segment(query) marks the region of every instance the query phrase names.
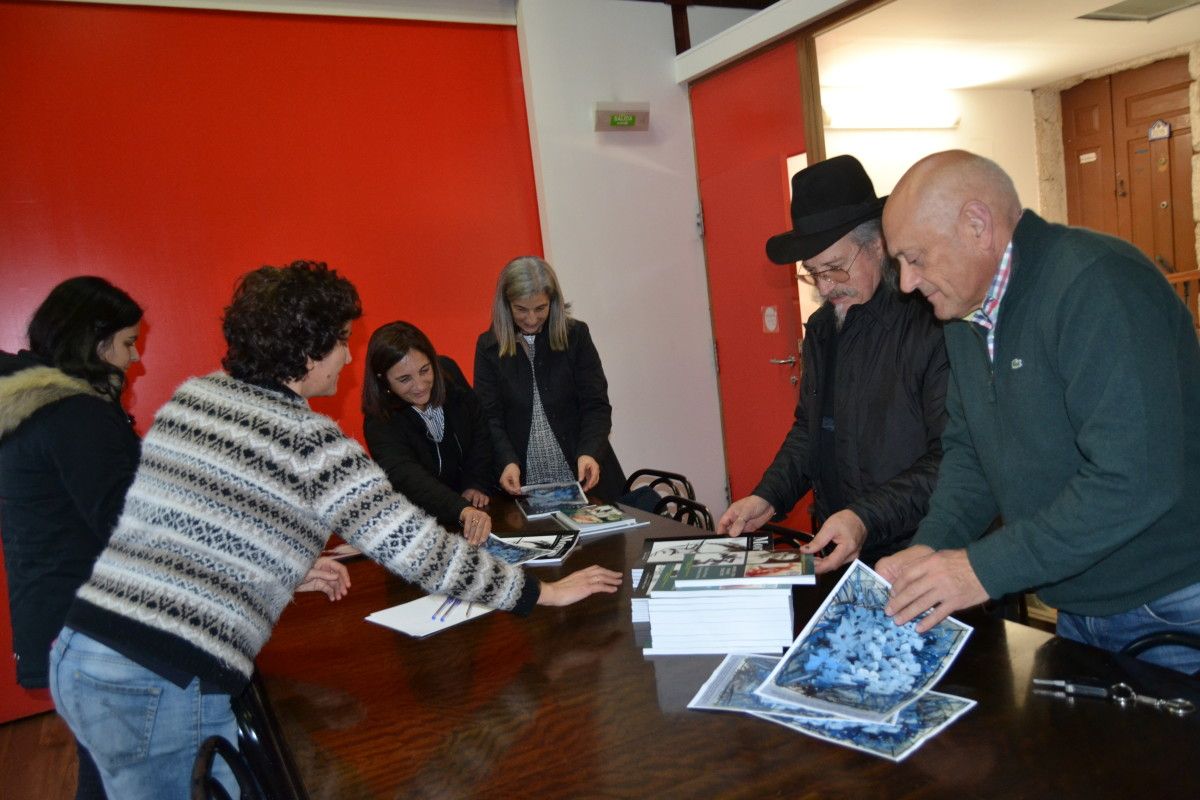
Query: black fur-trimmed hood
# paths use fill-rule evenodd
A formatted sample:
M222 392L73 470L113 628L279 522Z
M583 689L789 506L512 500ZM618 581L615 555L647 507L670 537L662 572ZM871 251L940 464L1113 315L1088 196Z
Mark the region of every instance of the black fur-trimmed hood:
M59 401L77 395L87 395L102 397L87 381L70 376L55 368L47 366L27 352L15 354L0 353L0 438L9 435L40 409Z

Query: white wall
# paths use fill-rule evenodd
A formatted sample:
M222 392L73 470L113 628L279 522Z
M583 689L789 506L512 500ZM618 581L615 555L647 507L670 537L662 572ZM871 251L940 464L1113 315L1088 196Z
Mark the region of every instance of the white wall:
M686 89L674 82L674 39L668 5L616 0L521 0L516 10L545 250L578 317L591 325L609 382L614 414L613 444L626 471L649 465L684 473L692 479L701 500L717 511L724 508L725 475L704 257L695 222L698 203L690 111ZM650 131L642 133L598 133L593 130L592 107L596 101L649 101Z
M723 8L708 6L687 6L687 13L690 43L693 47L713 37L756 13L754 10L746 9Z
M951 91L960 104L961 118L956 130L825 130L826 155L852 154L863 163L879 194L889 193L908 167L923 156L946 149L962 148L993 159L1011 175L1023 204L1038 211L1038 177L1036 172L1034 117L1032 92L1020 90L975 89Z

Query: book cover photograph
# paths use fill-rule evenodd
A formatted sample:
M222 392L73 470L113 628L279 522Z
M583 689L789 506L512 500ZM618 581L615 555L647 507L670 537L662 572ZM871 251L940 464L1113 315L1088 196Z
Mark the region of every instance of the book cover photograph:
M560 510L577 508L588 504L587 498L578 482L566 482L562 483L534 484L521 487L521 495L516 498L517 505L527 519L533 520L547 517Z
M541 566L561 564L574 550L579 540L579 534L575 532L526 536L514 536L492 533L483 546L491 551L491 540L495 539L497 543L494 547L520 548L527 549L531 555L526 559L516 562L529 566Z
M502 538L493 533L488 538L480 547L499 559L513 565L525 564L536 559L548 557L554 553L551 549L530 544L518 543L513 540Z
M738 537L712 536L700 538L673 538L647 539L640 563L649 564L680 563L689 556L694 556L693 561L705 565L734 563L742 559L747 550L763 551L771 549L771 536L767 534L751 534Z
M606 504L594 504L571 509L562 509L554 514L554 518L565 526L582 534L588 534L639 526L647 524L625 513L615 506Z
M813 555L796 550L741 550L736 552L725 552L718 558L702 551L689 554L681 562L675 582L678 588L717 586L725 584L746 584L765 583L798 585L815 584L816 579Z

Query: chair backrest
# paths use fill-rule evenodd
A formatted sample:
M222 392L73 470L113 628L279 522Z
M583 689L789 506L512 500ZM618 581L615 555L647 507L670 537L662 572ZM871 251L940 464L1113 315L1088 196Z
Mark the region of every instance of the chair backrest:
M191 800L231 800L231 796L222 784L213 777L213 769L217 756L225 761L231 769L238 786L242 800L260 800L261 796L252 773L237 748L221 736L211 736L202 743L192 769L191 784Z
M644 478L650 478L644 485L657 489L660 486L666 487L668 495L681 496L694 501L696 496L693 486L687 478L682 474L651 468L638 469L628 476L624 489L624 493L630 492L638 481Z
M1190 312L1193 320L1193 324L1200 332L1200 269L1184 272L1168 274L1167 279Z
M301 778L297 766L270 705L260 674L256 669L252 674L251 680L243 692L233 697L231 704L239 729L239 751L250 768L267 800L308 800L309 796Z
M1126 644L1120 652L1125 655L1137 657L1146 651L1158 647L1175 646L1200 651L1200 635L1179 631L1165 630L1148 634ZM1194 677L1200 677L1200 672L1196 672Z
M662 498L655 507L654 513L709 531L715 530L713 518L707 507L703 504L689 498L673 495L667 495Z

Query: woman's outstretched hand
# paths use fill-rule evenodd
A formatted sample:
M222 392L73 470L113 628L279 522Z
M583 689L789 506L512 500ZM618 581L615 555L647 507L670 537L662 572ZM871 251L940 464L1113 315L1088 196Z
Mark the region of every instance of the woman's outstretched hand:
M575 572L557 581L542 583L538 604L549 606L567 606L596 593L614 593L622 582L622 574L594 565Z

